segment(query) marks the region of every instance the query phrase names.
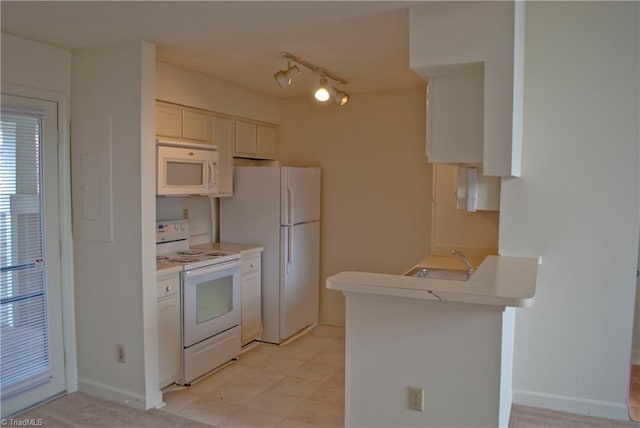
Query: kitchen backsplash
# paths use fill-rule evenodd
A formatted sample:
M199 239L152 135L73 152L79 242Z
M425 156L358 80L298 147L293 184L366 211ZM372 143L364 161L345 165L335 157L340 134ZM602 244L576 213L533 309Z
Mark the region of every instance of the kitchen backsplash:
M206 197L194 196L188 197L156 197L156 221L182 219L186 213L189 221L190 238L189 243L194 245L218 241L217 230L217 208L218 200Z

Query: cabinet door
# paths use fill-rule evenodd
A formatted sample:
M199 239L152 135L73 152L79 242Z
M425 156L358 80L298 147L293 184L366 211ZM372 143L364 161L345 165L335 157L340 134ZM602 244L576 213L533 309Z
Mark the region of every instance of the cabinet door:
M156 104L156 135L176 138L180 138L182 135L182 116L181 109L177 106L169 105L158 102Z
M193 140L204 143L210 143L210 136L211 132L210 128L211 124L209 115L203 112L187 109L183 109L182 114L182 137L186 139Z
M261 300L261 264L260 253L247 257L243 257L242 264L242 327L241 340L243 345L258 338L262 331Z
M274 128L262 125L258 125L257 130L257 154L261 157L272 159L274 158L276 150L276 129Z
M236 129L234 155L255 155L257 148L257 128L256 124L242 121L240 120L236 120Z
M480 70L461 74L437 76L429 79L428 88L428 129L427 154L430 163L465 163L482 164L483 160L484 84L484 72Z
M165 387L173 382L181 376L182 354L182 349L180 331L180 301L178 293L162 300L158 303L158 344L159 372L160 388Z
M219 160L219 192L218 196L232 196L233 190L233 154L234 132L234 123L233 119L219 116L212 116L212 128L213 144L218 146Z

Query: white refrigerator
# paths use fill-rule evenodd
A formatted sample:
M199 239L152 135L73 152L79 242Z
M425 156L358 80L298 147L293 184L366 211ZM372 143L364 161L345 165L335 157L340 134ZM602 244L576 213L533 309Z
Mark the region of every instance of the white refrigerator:
M320 189L321 173L318 167L283 167L247 166L234 168L234 197L220 199L220 242L232 243L257 244L264 246L262 257L262 309L263 331L260 340L278 344L304 328L317 322L319 309L319 245L320 223Z

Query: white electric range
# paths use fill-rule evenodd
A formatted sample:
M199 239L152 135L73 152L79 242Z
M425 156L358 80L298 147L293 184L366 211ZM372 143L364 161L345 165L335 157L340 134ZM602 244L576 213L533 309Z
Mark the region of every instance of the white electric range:
M157 271L181 265L181 289L183 365L182 378L178 383L188 385L194 380L237 356L240 352L241 344L240 322L241 318L241 282L241 271L240 254L213 250L193 249L189 247L189 229L187 220L157 221L156 230Z

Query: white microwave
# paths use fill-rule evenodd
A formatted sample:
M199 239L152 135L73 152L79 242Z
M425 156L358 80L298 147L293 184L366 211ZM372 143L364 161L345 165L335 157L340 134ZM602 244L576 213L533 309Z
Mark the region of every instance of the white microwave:
M218 193L218 154L216 146L200 145L161 140L157 140L157 195L161 196L174 195L209 195Z

